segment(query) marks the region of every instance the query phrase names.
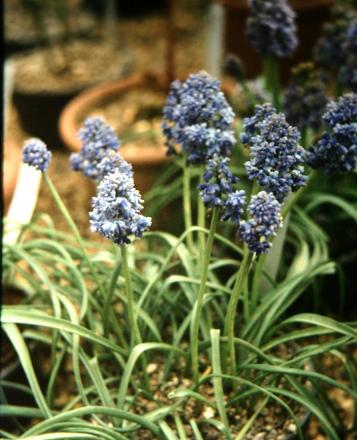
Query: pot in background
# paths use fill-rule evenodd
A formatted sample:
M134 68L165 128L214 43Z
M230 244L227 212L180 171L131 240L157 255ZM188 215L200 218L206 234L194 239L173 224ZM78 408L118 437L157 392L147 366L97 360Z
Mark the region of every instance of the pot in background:
M110 82L88 89L81 93L67 104L62 113L59 122L59 131L63 142L71 152L78 152L80 148L80 143L77 137L77 133L85 118L89 115L91 110L99 104L113 99L119 99L129 92L134 90L147 89L161 91L167 91L167 83L163 76L150 72L141 75L137 75L124 79ZM135 183L139 191L143 193L150 189L154 182L161 172L164 165L168 160L165 147L163 144L159 146L150 146L135 149L131 145L129 149L124 145L120 148L120 153L125 160L132 164L135 174Z

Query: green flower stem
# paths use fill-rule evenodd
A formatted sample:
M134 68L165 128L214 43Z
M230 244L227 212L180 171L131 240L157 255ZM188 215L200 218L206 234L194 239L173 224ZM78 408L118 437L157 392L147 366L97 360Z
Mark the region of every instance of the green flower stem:
M192 228L192 212L191 201L190 178L190 169L186 159L183 166L183 203L184 221L186 230ZM192 233L187 235L187 244L189 249L192 255L194 252L194 245L193 240Z
M265 77L265 84L267 89L271 94L272 98L272 102L277 111L281 111L280 94L279 71L279 66L278 61L275 57L266 57L263 61L263 69Z
M131 348L138 344L142 343L142 340L138 325L134 308L134 298L132 286L130 273L128 264L127 249L126 245L122 244L120 247L122 256L121 263L125 284L126 293L127 301L127 313L129 325L129 332L131 336ZM142 371L144 376L144 383L147 390L149 389L149 380L147 372L147 364L145 354L142 354L140 358Z
M252 284L252 298L251 302L252 306L251 305L253 313L257 306L258 302L258 294L260 286L261 274L264 267L265 262L266 258L266 254L261 254L256 260L255 267Z
M95 268L87 253L83 240L76 225L51 180L46 171L43 175L45 181L50 191L52 197L63 216L64 217L72 232L82 251L84 259L88 267L92 274L92 276L103 298L106 298L107 294L103 286L103 284L99 279ZM103 322L112 320L108 316L103 316ZM116 319L113 313L112 315L112 319Z
M307 146L308 132L308 131L306 127L301 130L301 144L306 150Z
M206 225L205 218L206 212L204 204L200 195L200 193L198 193L198 218L197 223L199 227L205 229ZM204 257L205 241L205 234L202 232L198 232L199 254L200 265L200 269L202 270ZM203 178L201 173L200 182L201 183L203 183Z
M248 275L250 266L253 258L253 253L251 253L245 245L243 259L237 274L235 282L228 305L226 318L225 323L225 333L228 339L228 344L230 367L230 374L235 375L236 369L236 357L235 353L234 332L234 326L237 307L240 297L242 291L244 287L246 279Z
M198 348L199 327L201 314L203 305L204 294L206 289L206 285L208 276L208 269L209 261L211 256L214 238L219 218L220 212L219 208L214 208L213 210L210 228L205 250L203 264L201 274L201 280L196 302L194 307L190 330L191 338L191 350L192 372L194 381L197 385L199 375Z
M118 258L115 266L110 280L109 289L105 297L105 301L103 309L103 320L104 336L108 338L110 325L111 322L110 315L112 300L117 282L119 276L121 271L122 261ZM118 327L120 341L125 347L126 342L120 325Z
M139 330L135 314L134 307L134 299L132 286L130 274L129 270L126 245L122 244L120 247L122 255L122 259L121 263L123 274L125 281L125 285L127 300L127 312L128 318L131 337L131 347L142 342L141 336Z
M251 104L254 108L256 104L256 99L254 95L250 89L249 88L245 79L241 78L240 80L239 78L239 83L242 88L242 89L248 98L251 103Z

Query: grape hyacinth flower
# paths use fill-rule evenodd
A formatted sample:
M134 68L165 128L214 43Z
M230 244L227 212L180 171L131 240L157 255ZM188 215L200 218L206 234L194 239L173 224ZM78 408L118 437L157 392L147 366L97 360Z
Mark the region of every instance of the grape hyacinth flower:
M342 84L350 89L354 92L357 92L357 18L351 22L346 32L346 37L343 46L344 61L340 69L339 74L339 79Z
M98 168L98 166L102 159L107 156L109 152L115 152L120 148L120 143L112 127L111 127L105 122L103 118L97 117L90 117L85 120L83 128L79 129L78 136L82 143L81 151L77 154L72 154L70 158L71 167L75 171L80 171L86 176L94 180L100 180L103 176Z
M293 70L293 76L285 92L284 103L284 109L287 121L302 131L308 128L318 129L322 123L322 115L327 103L327 99L325 93L325 85L318 71L316 71L312 63L302 63Z
M229 130L234 118L234 114L224 95L220 90L220 82L205 72L190 75L187 80L182 83L176 80L171 85L164 111L164 121L162 126L166 141L168 155L178 154L177 146L181 147L181 152L185 154L189 163L198 164L205 164L209 158L217 154L224 156L229 155L235 143L233 132Z
M342 49L346 38L346 33L349 26L353 19L356 18L356 12L351 9L347 9L343 7L338 7L333 9L332 14L332 19L324 25L322 34L317 43L314 52L314 58L318 64L328 71L338 71L341 65L345 65L345 55Z
M141 215L143 201L138 190L135 190L132 172L121 172L118 168L112 172L105 175L98 187L98 191L97 196L92 199L92 205L93 209L90 215L90 221L92 232L98 232L102 235L118 245L127 244L131 242L133 237L141 238L144 231L150 227L151 223L151 218Z
M314 168L320 168L324 170L326 174L332 174L338 172L348 172L354 170L356 166L357 154L357 95L353 93L349 93L344 95L337 100L328 104L326 113L323 115L323 119L328 129L322 136L318 142L309 149L307 160L309 165Z
M298 130L287 123L283 113L277 113L274 107L270 104L266 104L262 106L257 106L257 112L250 118L245 118L243 122L245 131L241 134L241 142L250 147L250 159L245 165L249 180L256 180L262 188L269 192L272 192L279 202L282 202L290 191L296 191L301 187L305 185L306 177L304 174L305 151L298 143L300 136Z
M239 226L238 233L240 237L247 245L251 252L255 252L257 254L267 253L271 246L271 238L276 235L277 231L282 225L282 217L280 213L281 206L272 193L262 191L252 197L248 207L249 219L245 221L241 221Z
M44 173L47 170L52 157L52 153L48 150L46 144L37 138L31 138L25 142L22 153L22 161L32 167Z
M272 56L275 57L286 57L291 55L295 49L298 43L296 32L295 17L295 13L289 5L286 0L250 0L251 14L247 21L246 34L252 46L264 57Z

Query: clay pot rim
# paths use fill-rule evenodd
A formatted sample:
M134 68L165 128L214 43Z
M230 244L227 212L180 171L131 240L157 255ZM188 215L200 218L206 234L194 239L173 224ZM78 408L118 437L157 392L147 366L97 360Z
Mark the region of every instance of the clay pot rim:
M80 142L77 138L77 133L79 126L79 121L84 114L88 113L88 109L94 106L97 102L105 99L112 95L121 95L133 89L142 88L149 86L162 90L167 87L165 77L150 71L140 74L134 75L124 79L115 80L91 87L85 90L72 99L64 108L59 119L59 132L63 141L70 151L77 152L80 150ZM166 154L166 149L163 144L162 147L149 147L141 148L137 150L131 147L128 149L124 146L119 150L124 159L136 166L146 166L149 164L160 164L169 160Z

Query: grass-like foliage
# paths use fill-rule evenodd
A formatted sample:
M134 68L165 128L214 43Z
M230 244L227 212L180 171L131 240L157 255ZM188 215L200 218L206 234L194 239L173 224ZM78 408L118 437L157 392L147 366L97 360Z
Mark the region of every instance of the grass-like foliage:
M99 118L89 118L80 132L82 151L71 157L71 167L97 182L97 196L93 198L89 219L92 230L105 237L105 241L83 239L47 172L52 156L43 142L32 138L24 147L23 161L41 172L60 214L66 220L70 233L59 232L48 215L37 215L29 225L14 225L22 230L15 242L5 242L3 249L3 286L20 289L25 293L22 303L3 306L1 316L7 355L16 371L1 378L1 413L6 423L1 430L1 438L36 440L65 439L221 439L250 440L270 413L269 424L283 426L285 420L297 439L303 440L305 425L313 415L330 440L340 440L357 431L357 417L348 427L330 394L337 391L353 401L357 415L357 371L351 350L357 341L357 322L346 322L343 314L352 294L348 280L348 265L353 256L347 231L355 230L357 219L356 163L357 153L357 97L349 92L324 106L323 89L304 89L304 75L290 87L288 105L304 131L292 126L280 110L282 102L276 59L297 46L293 12L284 0L274 2L251 1L253 12L248 35L264 57L265 91L271 102L256 106L247 119L236 118L218 81L204 72L189 76L185 82L173 81L163 113L163 129L169 154L175 156L146 199L148 217L143 214L143 201L135 186L135 172L117 151L121 143L111 127ZM311 107L296 108L294 97L312 94ZM329 282L334 286L332 313L326 300ZM162 231L149 228L161 218L170 218ZM281 47L279 35L292 32L289 47ZM244 86L244 75L233 68L238 82ZM282 429L275 438L284 438L288 431ZM317 122L315 112L317 105L322 116ZM319 78L308 66L309 75Z

